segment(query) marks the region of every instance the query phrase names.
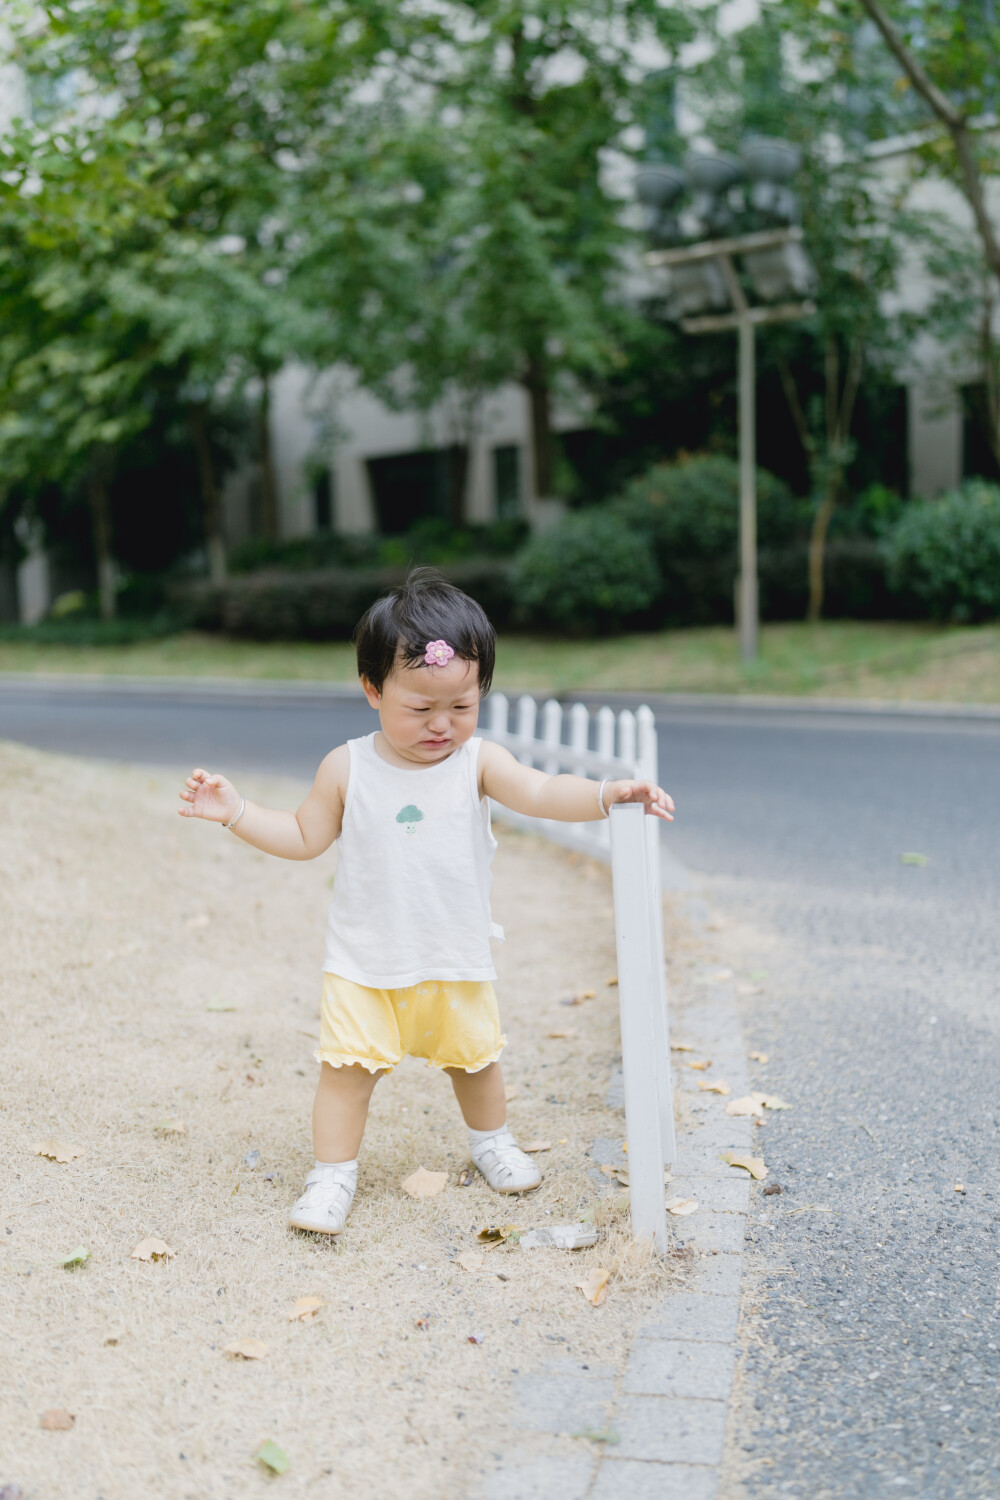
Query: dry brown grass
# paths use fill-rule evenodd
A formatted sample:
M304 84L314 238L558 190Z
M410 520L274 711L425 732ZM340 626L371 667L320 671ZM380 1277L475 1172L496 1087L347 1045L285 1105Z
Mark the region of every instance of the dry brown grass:
M324 910L334 858L297 866L258 855L213 826L175 818L175 777L63 759L0 743L0 1040L3 1050L0 1264L0 1479L46 1500L256 1497L272 1482L249 1456L269 1436L292 1458L281 1485L325 1495L466 1496L476 1475L514 1440L506 1420L512 1372L537 1370L556 1357L620 1365L637 1322L656 1299L665 1266L627 1249L627 1221L606 1222L597 1248L576 1254L501 1247L472 1275L451 1262L487 1223L537 1224L576 1218L597 1196L586 1153L593 1138L623 1129L603 1100L618 1039L609 879L605 869L522 836L502 836L494 908L510 939L498 953L512 1124L520 1136L552 1139L543 1187L528 1199L497 1198L482 1184L457 1186L467 1160L464 1129L445 1078L411 1059L376 1090L355 1211L339 1243L289 1232L284 1219L311 1161L308 1130L317 1021ZM594 1310L573 1285L592 1264L618 1267L606 1305ZM440 1197L413 1202L398 1185L418 1164L450 1174ZM139 1263L129 1253L147 1235L160 1236L178 1252L171 1262ZM242 1336L265 1340L269 1357L251 1364L226 1357L222 1346ZM52 1135L86 1152L65 1166L33 1154ZM277 805L295 805L294 784L259 780L247 789ZM317 1294L328 1304L308 1326L287 1321L294 1300ZM41 1431L38 1416L52 1406L76 1414L72 1432ZM92 1252L86 1265L66 1271L55 1263L81 1243ZM155 1127L168 1116L184 1120L187 1134L164 1138ZM590 985L598 997L575 1009L559 1000ZM572 1029L569 1040L547 1039L551 1029Z

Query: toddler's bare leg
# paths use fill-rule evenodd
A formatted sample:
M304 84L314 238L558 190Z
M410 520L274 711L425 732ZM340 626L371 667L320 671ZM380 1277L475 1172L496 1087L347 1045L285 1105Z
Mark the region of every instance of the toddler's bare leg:
M502 1072L498 1062L494 1062L479 1071L471 1073L461 1069L445 1069L451 1080L465 1122L471 1129L479 1131L495 1131L503 1128L506 1118L506 1105Z
M313 1107L313 1144L317 1161L332 1163L352 1161L356 1158L364 1132L371 1095L378 1080L387 1070L372 1073L360 1065L344 1066L336 1068L323 1061Z

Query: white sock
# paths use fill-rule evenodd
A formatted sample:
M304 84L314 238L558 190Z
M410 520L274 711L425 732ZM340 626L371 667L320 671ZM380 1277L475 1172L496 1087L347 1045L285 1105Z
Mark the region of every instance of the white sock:
M358 1161L356 1157L354 1160L332 1163L325 1162L315 1159L315 1168L327 1172L331 1171L335 1168L348 1171L356 1175L358 1168Z
M469 1128L469 1136L470 1148L473 1152L485 1142L508 1130L508 1125L505 1123L491 1130L476 1130Z

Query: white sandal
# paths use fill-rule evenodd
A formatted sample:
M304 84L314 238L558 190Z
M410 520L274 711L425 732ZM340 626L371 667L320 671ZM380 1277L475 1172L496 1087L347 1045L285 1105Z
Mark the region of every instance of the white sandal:
M288 1221L289 1227L319 1233L334 1235L342 1232L354 1198L357 1180L357 1168L333 1166L314 1168L306 1177L306 1190L293 1207Z
M530 1191L538 1187L542 1180L542 1175L533 1160L518 1147L511 1132L505 1128L477 1144L471 1151L472 1160L491 1188L500 1193L520 1193Z

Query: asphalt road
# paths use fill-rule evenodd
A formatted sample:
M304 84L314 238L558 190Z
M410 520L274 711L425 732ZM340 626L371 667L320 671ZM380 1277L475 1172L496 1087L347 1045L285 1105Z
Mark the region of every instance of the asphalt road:
M662 780L678 802L678 822L667 834L674 853L704 880L712 904L736 924L763 990L742 1000L747 1045L768 1053L754 1084L794 1102L793 1110L770 1117L760 1139L778 1195L757 1196L751 1222L752 1268L744 1310L745 1349L730 1429L732 1495L830 1500L876 1500L884 1495L946 1500L1000 1497L1000 1433L996 1418L1000 1347L997 1128L1000 1118L998 941L1000 926L1000 722L675 706L658 709ZM270 771L308 777L329 747L375 724L361 699L267 694L9 686L0 682L0 736L63 752L187 768ZM926 864L903 864L904 852L927 856Z

